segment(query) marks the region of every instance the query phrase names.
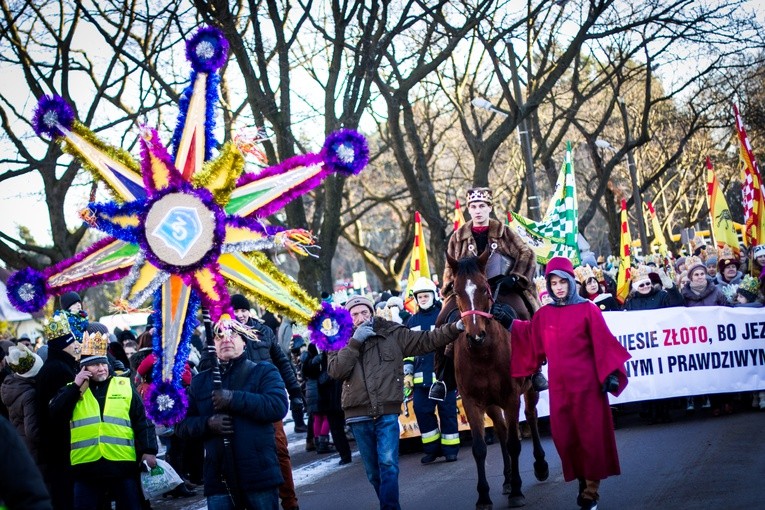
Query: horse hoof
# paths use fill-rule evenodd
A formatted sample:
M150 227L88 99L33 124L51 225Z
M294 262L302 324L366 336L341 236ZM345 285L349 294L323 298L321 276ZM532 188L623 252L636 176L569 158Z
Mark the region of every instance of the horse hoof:
M538 481L546 481L549 477L549 467L546 461L542 461L540 462L534 462L534 470L535 476Z
M505 495L510 495L512 492L512 488L510 483L505 483L507 484L503 484L503 489L502 494Z
M522 496L513 496L508 498L508 503L509 507L514 508L522 507L525 506L525 497L521 495Z

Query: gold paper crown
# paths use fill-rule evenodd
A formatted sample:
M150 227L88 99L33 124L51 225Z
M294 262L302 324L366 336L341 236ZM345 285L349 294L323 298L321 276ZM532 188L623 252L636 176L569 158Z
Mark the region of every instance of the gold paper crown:
M47 341L73 334L72 333L71 328L67 318L63 313L58 313L48 320L47 319L43 325L43 334Z
M595 277L597 281L601 283L605 281L603 274L603 270L599 267L596 267L592 269Z
M579 266L574 269L575 277L583 286L588 278L596 278L594 272L590 266Z
M736 262L737 258L732 249L728 245L724 245L722 248L718 249L718 264L724 260L732 260Z
M655 272L650 266L640 264L636 269L631 272L631 278L632 282L637 282L649 278L649 274Z
M484 187L479 188L473 188L467 191L467 203L469 204L477 201L484 202L492 206L493 200L493 193L491 189Z
M742 290L751 294L756 298L758 294L759 290L759 283L758 279L753 277L749 275L745 275L738 286L738 290Z
M691 246L693 250L701 246L706 246L706 243L702 237L698 236L695 236L691 241Z
M92 333L84 332L81 353L81 358L92 357L106 357L108 341L107 337L98 332Z
M534 278L534 282L536 286L538 295L540 296L544 293L548 293L546 286L546 279L541 276Z
M706 265L704 261L699 257L695 256L691 256L686 258L685 267L689 274L690 275L692 268L700 266L706 270Z

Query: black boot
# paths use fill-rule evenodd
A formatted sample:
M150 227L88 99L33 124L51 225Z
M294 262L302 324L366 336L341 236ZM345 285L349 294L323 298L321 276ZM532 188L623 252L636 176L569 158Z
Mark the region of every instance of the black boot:
M532 375L531 381L533 389L538 392L544 391L548 389L548 382L544 375L539 371Z

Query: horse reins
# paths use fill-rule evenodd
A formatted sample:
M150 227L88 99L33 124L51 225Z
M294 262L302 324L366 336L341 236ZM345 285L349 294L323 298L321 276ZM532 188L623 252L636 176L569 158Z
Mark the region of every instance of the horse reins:
M463 318L473 315L478 315L489 319L493 319L493 314L479 310L472 309L460 313L460 317ZM496 294L492 295L489 291L491 298L491 303L495 302L496 298ZM487 282L486 287L490 292L490 287Z

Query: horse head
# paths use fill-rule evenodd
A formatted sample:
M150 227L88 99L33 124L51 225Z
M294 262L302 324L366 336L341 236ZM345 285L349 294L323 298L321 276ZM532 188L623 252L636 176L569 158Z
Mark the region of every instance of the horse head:
M453 287L469 344L476 347L483 345L487 338L487 330L492 318L490 311L493 300L489 284L484 272L490 252L487 248L479 257L466 257L458 261L447 254L447 261L454 275Z

